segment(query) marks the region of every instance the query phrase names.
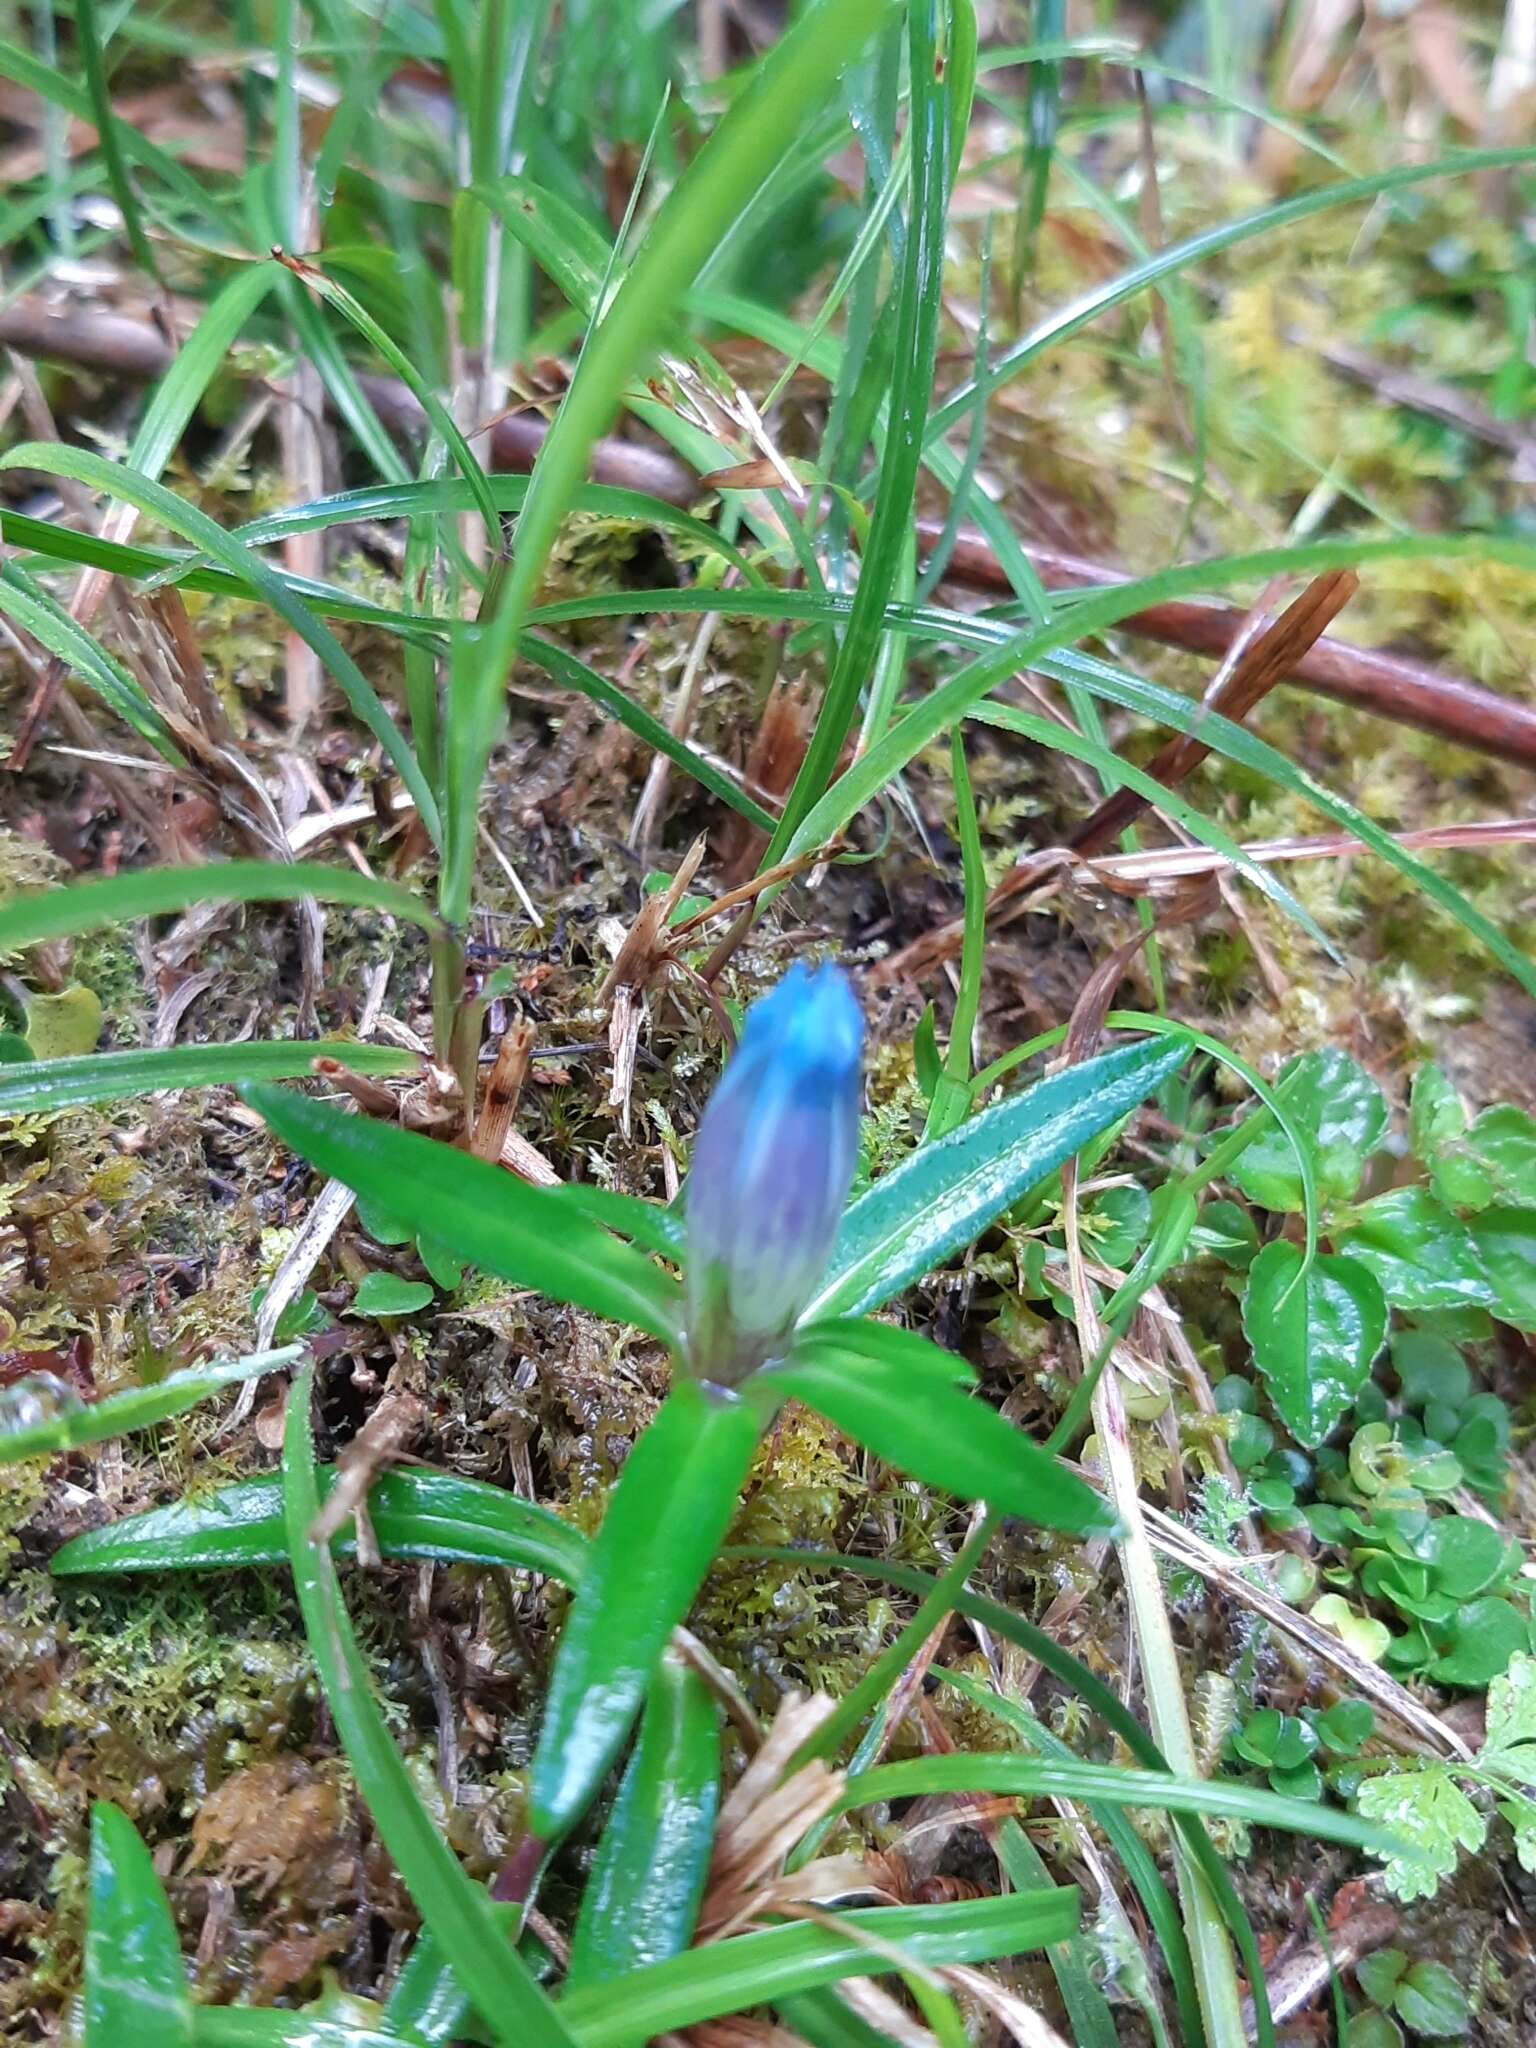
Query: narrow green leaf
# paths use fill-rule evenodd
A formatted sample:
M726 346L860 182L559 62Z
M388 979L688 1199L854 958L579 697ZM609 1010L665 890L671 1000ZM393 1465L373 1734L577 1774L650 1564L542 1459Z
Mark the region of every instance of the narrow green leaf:
M1387 1302L1375 1275L1346 1252L1317 1257L1303 1274L1301 1249L1279 1239L1261 1250L1249 1269L1242 1318L1257 1367L1280 1416L1300 1444L1315 1449L1352 1408L1386 1336Z
M647 745L674 762L696 782L760 830L772 833L775 817L704 756L672 733L668 726L567 649L531 631L520 636L518 653L542 668L560 686L576 690L595 703Z
M1088 1802L1085 1809L1119 1858L1122 1868L1140 1900L1170 1978L1186 2039L1198 2043L1203 2029L1188 1942L1178 1908L1149 1849L1124 1810L1111 1804ZM1065 1762L1074 1761L1074 1753L1019 1702L959 1673L943 1670L934 1674L976 1706L1005 1723L1033 1752Z
M270 259L239 267L209 302L149 399L126 458L130 467L151 478L159 478L213 378L225 364L235 342L282 272Z
M562 2000L559 2009L583 2048L636 2048L658 2034L848 1977L888 1974L897 1968L892 1952L920 1968L979 1962L1022 1953L1068 1937L1078 1925L1077 1889L1062 1887L1047 1891L931 1907L861 1909L837 1915L835 1925L803 1923L744 1934L633 1973L621 1983L590 1987Z
M1092 1977L1087 1943L1080 1934L1066 1942L1052 1945L1046 1952L1071 2023L1073 2048L1118 2048L1118 2036L1110 2006ZM1013 1888L1022 1894L1050 1883L1047 1865L1016 1820L1006 1819L997 1833L997 1858Z
M113 199L117 204L135 263L155 284L163 284L154 253L146 233L138 198L128 172L121 137L125 124L120 120L113 107L97 10L97 0L77 0L75 11L76 34L94 123Z
M730 1524L758 1436L759 1416L747 1403L680 1380L631 1452L608 1504L559 1646L530 1782L532 1826L545 1840L556 1840L581 1815L622 1745L672 1628L684 1618Z
M894 1380L908 1374L949 1387L967 1387L975 1383L977 1373L967 1360L911 1330L865 1317L837 1316L801 1323L796 1331L795 1350L810 1349L838 1352L883 1366Z
M233 573L307 643L336 680L354 713L375 737L411 795L429 832L435 837L440 827L435 800L402 733L370 684L328 628L258 556L244 548L205 513L151 479L88 450L61 444L30 442L0 454L0 468L23 468L66 477L129 503L179 533L205 555Z
M1042 1758L952 1753L877 1766L849 1779L839 1798L838 1811L911 1797L982 1792L1035 1798L1056 1796L1174 1812L1222 1815L1316 1839L1333 1841L1388 1857L1402 1846L1393 1834L1341 1809L1314 1801L1289 1797L1231 1778L1183 1778L1171 1773Z
M457 2048L457 2044L484 2040L485 2031L457 1979L439 1940L428 1930L423 1930L414 1942L384 2008L382 2040L395 2043L425 2044L425 2048ZM522 1905L495 1905L492 1909L514 1939L524 1914Z
M84 2048L187 2048L192 2039L192 2011L174 1921L150 1855L127 1816L114 1806L100 1802L92 1809L89 1878L90 1891L84 1963Z
M224 1387L291 1364L302 1355L302 1346L290 1345L279 1349L187 1368L156 1384L121 1390L88 1405L64 1399L66 1389L56 1395L24 1380L11 1386L0 1399L0 1468L32 1457L52 1455L141 1429L194 1407ZM6 1426L13 1416L20 1426Z
M1167 1772L1167 1761L1150 1735L1109 1686L1046 1632L1001 1603L959 1588L952 1597L955 1610L978 1621L1002 1639L1014 1643L1082 1699L1148 1771ZM1212 1892L1238 1944L1256 1998L1260 2048L1273 2048L1274 2035L1263 1987L1263 1967L1252 1926L1219 1855L1196 1817L1174 1811L1171 1817ZM939 1582L931 1574L898 1563L793 1547L757 1545L731 1548L725 1555L786 1563L804 1571L817 1566L900 1587L926 1598Z
M14 563L0 564L0 611L35 639L172 766L185 766L185 760L156 708L136 678L60 605L57 600Z
M798 1342L788 1360L763 1372L760 1384L803 1401L890 1464L960 1498L983 1501L1000 1512L1077 1535L1106 1534L1115 1528L1115 1515L1103 1498L984 1403L933 1375L918 1376L830 1344Z
M116 1101L161 1090L236 1084L246 1080L299 1078L311 1072L315 1059L333 1059L353 1072L375 1076L410 1072L420 1064L415 1056L399 1048L341 1039L183 1046L101 1053L0 1068L0 1116L46 1113Z
M1046 349L1082 329L1104 313L1169 276L1258 235L1270 233L1338 206L1368 204L1382 195L1428 180L1527 165L1536 160L1536 150L1529 148L1453 151L1427 162L1400 164L1383 173L1341 181L1225 222L1166 248L1101 284L1054 313L1002 353L989 367L984 381L965 384L929 415L924 438L929 445L947 434L981 398L1017 376Z
M664 1654L647 1695L636 1743L589 1873L573 1937L565 1984L567 1994L591 1984L624 1980L633 1971L684 1952L691 1942L713 1847L720 1786L720 1748L717 1708L701 1680L673 1651Z
M466 1263L622 1323L634 1324L667 1343L676 1342L680 1327L680 1288L642 1253L582 1217L570 1203L556 1200L499 1167L454 1148L367 1118L352 1116L279 1087L253 1083L242 1092L282 1141L325 1173L373 1199L418 1232L424 1230Z
M485 525L492 555L501 553L503 541L499 515L486 475L452 416L403 351L351 292L314 263L290 256L284 262L301 283L343 316L363 337L416 397L436 433L450 450Z
M1033 1186L1126 1113L1175 1071L1187 1055L1187 1043L1155 1040L1120 1048L1075 1066L985 1110L945 1137L917 1150L850 1207L841 1226L820 1293L807 1312L808 1317L857 1312L880 1305L974 1239Z
M429 1816L399 1755L373 1693L371 1678L347 1615L330 1550L313 1545L308 1534L321 1505L309 1420L313 1369L307 1369L297 1378L289 1399L284 1449L284 1507L289 1559L306 1632L335 1728L376 1826L419 1910L442 1944L465 1991L505 2048L573 2048L572 2034L509 1943L484 1889L470 1880Z
M760 867L767 870L782 860L801 822L833 777L880 643L886 602L897 593L896 578L911 537L913 502L931 393L943 281L950 142L950 101L937 57L937 0L911 0L907 8L910 160L909 210L894 311L895 330L891 372L884 395L889 418L873 516L845 633L825 688L810 741Z
M359 874L353 869L301 862L227 861L185 867L137 870L104 880L83 882L22 895L0 906L0 957L45 940L111 927L145 917L176 913L202 902L287 902L305 898L375 909L434 930L438 919L420 897L397 885Z
M435 1472L402 1469L379 1476L368 1494L369 1515L383 1555L485 1564L539 1572L573 1586L580 1580L588 1547L586 1539L555 1515L500 1488ZM50 1570L58 1577L96 1573L246 1568L282 1563L287 1557L281 1482L256 1478L129 1517L74 1537L52 1556ZM331 1546L338 1557L355 1555L355 1538L349 1529L338 1535ZM322 1497L328 1495L336 1474L323 1466L317 1475Z
M667 195L618 291L586 341L575 377L537 458L507 585L476 662L461 664L451 693L447 749L448 795L454 835L447 852L442 909L454 923L467 912L474 859L477 795L502 714L505 678L560 524L583 478L592 441L606 428L629 376L643 360L728 224L752 195L783 148L783 138L829 95L841 65L860 48L889 9L889 0L814 0L754 68L749 82Z
M474 499L466 483L454 478L422 478L403 484L381 484L352 489L271 512L234 530L234 537L246 546L269 546L296 534L371 521L401 519L463 511L474 507ZM670 533L730 563L751 587L765 587L761 571L715 527L666 500L636 489L586 482L576 491L572 509L620 524L631 524ZM518 513L525 502L530 479L523 475L497 473L485 479L497 512Z
M421 2043L411 2036L359 2024L347 2019L325 2017L310 2010L211 2006L192 2009L192 2048L421 2048Z

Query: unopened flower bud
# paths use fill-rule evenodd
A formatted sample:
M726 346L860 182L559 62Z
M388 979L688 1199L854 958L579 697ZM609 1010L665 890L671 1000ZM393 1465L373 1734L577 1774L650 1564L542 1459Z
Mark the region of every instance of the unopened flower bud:
M847 977L830 964L812 973L799 963L748 1011L740 1043L708 1104L696 1138L687 1189L687 1351L690 1368L702 1379L730 1386L782 1351L825 1268L857 1164L863 1020Z

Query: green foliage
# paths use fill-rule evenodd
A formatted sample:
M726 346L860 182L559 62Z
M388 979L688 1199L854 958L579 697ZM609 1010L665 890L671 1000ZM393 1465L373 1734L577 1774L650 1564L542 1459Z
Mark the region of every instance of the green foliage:
M1444 1511L1466 1485L1497 1507L1505 1480L1512 1421L1502 1400L1475 1387L1466 1354L1500 1316L1523 1326L1532 1212L1493 1206L1513 1189L1526 1190L1528 1117L1502 1108L1471 1122L1439 1070L1423 1068L1413 1087L1408 1126L1423 1180L1359 1200L1360 1180L1390 1133L1386 1105L1373 1081L1348 1056L1333 1050L1292 1061L1282 1075L1278 1096L1308 1156L1321 1203L1318 1228L1331 1249L1311 1261L1284 1235L1253 1249L1260 1231L1235 1203L1207 1204L1194 1246L1224 1264L1239 1297L1254 1368L1275 1416L1302 1452L1282 1446L1247 1380L1231 1374L1216 1389L1233 1461L1247 1479L1249 1499L1274 1531L1306 1535L1327 1549L1307 1575L1323 1589L1312 1615L1395 1672L1424 1674L1442 1684L1483 1689L1532 1638L1518 1550L1485 1522ZM1302 1177L1267 1108L1257 1110L1216 1143L1210 1162L1258 1206L1292 1214L1302 1205ZM1398 1392L1395 1404L1370 1376L1388 1333Z
M1184 274L1310 222L1321 237L1384 201L1411 250L1452 175L1514 169L1530 154L1471 152L1352 174L1304 120L1289 121L1232 93L1210 10L1217 105L1272 121L1344 176L1227 219L1221 148L1169 181L1170 205L1195 217L1147 252L1110 204L1098 209L1131 254L991 359L985 316L972 378L935 405L932 374L967 221L948 202L962 160L977 52L970 4L833 0L798 9L784 39L715 79L686 43L688 11L572 4L315 13L281 3L272 65L252 64L242 17L243 161L188 167L113 105L111 85L164 64L223 51L216 26L80 1L59 64L0 43L0 71L36 97L49 174L6 201L7 289L103 244L158 294L174 251L175 285L207 308L145 406L123 461L47 437L5 458L99 491L187 545L126 546L89 523L6 513L0 608L154 753L152 773L186 773L183 726L72 616L66 571L163 581L187 599L274 616L324 663L442 853L444 919L417 892L333 868L245 862L87 882L0 908L0 952L214 902L316 898L416 925L431 944L438 1064L453 1068L471 1110L480 1017L464 967L485 769L519 655L542 671L559 718L591 707L771 838L769 858L847 829L866 805L922 810L902 779L949 733L967 927L956 1015L943 1057L930 1016L915 1063L929 1105L925 1142L862 1196L817 1314L853 1316L961 1254L1000 1219L1023 1296L1066 1306L1044 1267L1061 1227L1052 1175L1078 1154L1086 1174L1181 1045L1126 1048L973 1114L999 1076L970 1077L971 1027L978 1015L986 850L970 793L962 723L984 721L1154 798L1323 946L1340 922L1236 843L1242 793L1316 804L1385 862L1414 912L1433 901L1531 987L1519 936L1316 784L1284 749L1076 648L1127 611L1184 592L1348 562L1434 588L1462 632L1512 644L1526 607L1447 595L1454 580L1529 573L1530 542L1515 523L1446 511L1464 530L1360 538L1337 517L1323 537L1243 555L1217 520L1178 537L1172 567L1053 607L992 493L996 386L1110 313L1091 345L1057 353L1056 399L1102 414L1104 361L1116 400L1157 367L1193 428L1191 522L1208 459L1207 440L1244 433L1255 408L1208 401L1206 379L1238 380L1202 345ZM575 1583L585 1564L536 1778L584 1714L651 1702L598 1865L620 1873L612 1927L635 1981L611 1992L595 1970L567 2013L545 2007L479 1892L457 1883L380 1736L328 1552L306 1542L325 1485L294 1415L287 1459L287 1527L273 1481L199 1494L66 1545L59 1572L291 1561L336 1721L380 1828L432 1930L416 1953L453 2016L436 2038L494 2025L558 2039L567 2024L584 2042L660 2033L873 1967L887 1939L922 1964L1074 1938L1073 1902L1034 1893L945 1912L854 1915L852 1929L779 1927L698 1955L683 1952L707 1831L699 1729L655 1675L670 1623L686 1611L735 1498L744 1460L782 1395L805 1395L882 1459L1070 1532L1103 1525L1097 1497L960 1383L949 1354L869 1323L809 1338L745 1419L664 1428L647 1477L645 1438L607 1508L591 1555L575 1530L496 1490L440 1475L390 1473L374 1489L375 1533L387 1553L555 1572ZM1467 1369L1495 1319L1536 1328L1532 1119L1509 1107L1468 1119L1442 1076L1415 1085L1414 1185L1376 1193L1387 1108L1373 1082L1341 1055L1309 1056L1287 1077L1290 1116L1260 1117L1223 1175L1248 1203L1207 1202L1191 1167L1210 1096L1170 1112L1184 1180L1089 1192L1079 1218L1090 1259L1130 1270L1110 1307L1125 1314L1189 1249L1215 1254L1238 1279L1258 1378L1247 1404L1222 1390L1227 1447L1269 1527L1318 1544L1330 1599L1383 1643L1394 1669L1474 1688L1530 1640L1513 1564L1479 1522L1445 1511L1462 1483L1497 1503L1510 1415ZM288 1097L255 1097L322 1170L357 1179L376 1244L413 1247L436 1287L455 1289L465 1261L673 1344L678 1234L665 1212L573 1184L546 1202L459 1151ZM658 621L745 617L766 636L801 633L830 675L784 818L743 789L732 728L704 719L694 746L640 700L663 670L608 657L676 631ZM373 1074L409 1062L335 1041L151 1049L96 1055L95 982L59 995L28 989L24 1027L0 1035L0 1109L31 1119L157 1089L298 1077L323 1052ZM805 501L725 488L695 516L582 476L594 437L622 403L702 471L759 453L741 401L756 380L694 340L700 325L748 335L827 382L828 431L818 461L792 446ZM285 380L296 354L317 372L345 433L349 468L386 479L231 528L218 478L182 438L200 406L210 428L232 416L230 354ZM1014 253L1047 304L1065 269L1043 226L1052 175L1084 177L1072 136L1111 129L1120 109L1099 87L1074 111L1063 92L1080 71L1096 79L1102 53L1029 61L1018 113L1025 124ZM981 523L1013 576L1027 624L920 604L911 515L921 469L949 496L950 522ZM657 589L540 590L573 512L665 536L672 556ZM474 365L488 365L489 405L543 403L542 357L568 351L577 364L532 481L484 477L461 422L484 421ZM1095 702L1180 730L1199 724L1229 778L1206 814L1187 793L1161 792L1096 726ZM1469 316L1457 381L1514 418L1530 395L1519 308L1528 305L1517 262L1475 235L1480 288L1509 295L1508 336L1493 353ZM102 1937L120 1948L114 1870L140 1885L139 1991L180 1981L170 1914L121 1816L99 1817ZM55 1453L165 1415L223 1381L201 1368L187 1382L119 1390L79 1414L66 1402L7 1444L19 1456ZM837 1434L813 1416L777 1413L775 1434L817 1450L753 1502L765 1525L801 1541L836 1509ZM192 2016L209 2038L363 2047L409 2023L338 1999L269 2019L244 2009ZM300 534L399 520L406 570L306 583L268 551ZM652 1971L622 1907L675 1786L698 1792ZM1348 1760L1357 1739L1345 1708L1278 1726L1249 1717L1241 1760L1306 1793L1315 1758ZM1327 489L1367 504L1382 474L1441 482L1468 466L1437 426L1437 455L1390 464L1354 423L1329 432ZM1421 303L1367 250L1359 290L1384 323L1424 322L1438 337L1469 284L1451 267ZM435 432L417 478L378 421L366 371L383 364L414 392ZM900 1558L947 1542L947 1504L886 1483L881 1526ZM393 1318L426 1309L432 1291L414 1277L375 1271L355 1291L356 1316ZM987 694L1022 666L1070 692L1075 730ZM750 301L798 293L847 250L810 328ZM1487 1768L1518 1831L1531 1803L1511 1736ZM262 253L313 225L315 301ZM1145 1900L1193 2041L1201 2020L1177 1960L1182 1933ZM911 1096L890 1097L872 1149L881 1165L908 1151ZM624 1728L588 1744L561 1822L591 1793ZM435 74L447 83L430 121L386 82ZM866 172L862 194L826 165L854 122ZM1035 423L1032 475L1057 489L1049 417ZM1399 1391L1390 1399L1368 1376L1389 1324ZM583 1512L595 1520L614 1457L592 1455ZM1168 319L1153 348L1137 299L1159 292ZM1295 503L1294 478L1263 479L1254 504ZM323 1319L309 1293L288 1312L282 1338ZM548 633L603 639L590 666ZM861 700L865 725L852 766L835 775ZM142 1994L97 2025L133 2032ZM90 201L109 193L122 229L102 229ZM623 1359L635 1385L653 1366L643 1344ZM1317 367L1276 380L1275 410ZM1135 1883L1134 1834L1110 1835ZM385 1349L379 1331L345 1329L347 1343ZM1059 8L1036 9L1036 29L1056 36Z
M1354 1758L1375 1731L1374 1713L1368 1702L1345 1700L1321 1714L1309 1711L1299 1717L1266 1707L1248 1715L1227 1739L1231 1762L1264 1771L1273 1790L1295 1798L1322 1798L1326 1766Z
M1393 2011L1411 2036L1430 2039L1459 2038L1469 2032L1470 2016L1467 1999L1451 1972L1438 1962L1411 1961L1405 1951L1389 1947L1362 1960L1355 1969L1357 1985L1382 2015Z

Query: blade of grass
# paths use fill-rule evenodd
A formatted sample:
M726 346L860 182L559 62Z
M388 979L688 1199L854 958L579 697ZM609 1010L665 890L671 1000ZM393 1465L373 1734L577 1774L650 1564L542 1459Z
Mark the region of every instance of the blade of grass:
M1511 168L1536 162L1536 148L1516 148L1453 151L1427 162L1396 165L1387 171L1322 187L1217 226L1164 249L1094 288L1052 315L995 358L984 379L966 383L928 417L924 442L933 443L959 422L985 392L1013 379L1045 350L1156 282L1261 234L1274 232L1338 206L1363 204L1426 180Z
M909 214L896 302L892 373L885 390L888 425L873 520L848 621L805 754L759 869L772 868L782 859L801 822L833 776L879 646L886 604L908 546L924 424L931 394L943 281L949 172L950 98L937 68L938 0L912 0L907 14L911 144Z
M912 708L826 793L802 821L785 853L790 858L832 838L912 757L959 717L979 714L990 691L1011 674L1038 665L1040 658L1129 614L1126 593L1134 588L1142 605L1159 597L1221 587L1255 574L1293 574L1304 568L1389 558L1401 551L1457 555L1474 551L1437 537L1421 547L1393 536L1390 540L1270 549L1159 573L1136 583L1093 594L1062 608L1049 624L1014 636L1001 651L974 659ZM1536 966L1460 893L1406 853L1363 816L1354 828L1373 850L1381 851L1478 937L1524 988L1536 995ZM1479 538L1477 551L1527 567L1536 564L1536 548L1501 537ZM985 717L1023 730L1033 722L1013 706L985 706ZM1084 742L1058 729L1038 734L1046 743L1076 751ZM1320 787L1292 767L1290 774L1311 796ZM1134 771L1117 762L1116 772L1129 781ZM1337 816L1337 798L1320 803ZM1172 793L1165 792L1152 800L1166 806Z
M1203 2037L1203 2028L1186 1937L1178 1910L1144 1841L1122 1808L1088 1802L1087 1811L1117 1856L1143 1907L1172 1982L1182 2029L1188 2040L1197 2044ZM939 1668L934 1676L1012 1727L1028 1745L1049 1759L1072 1762L1075 1754L1020 1703L959 1674ZM1004 1839L1017 1823L1007 1822L1002 1831Z
M960 978L945 1056L924 1127L922 1144L942 1137L962 1123L972 1108L971 1041L979 1008L984 951L987 884L976 809L967 766L962 733L958 726L952 735L951 756L963 874L964 924Z
M631 2048L660 2034L811 1987L894 1970L892 1950L917 1967L981 1961L1023 1952L1066 1936L1075 1928L1078 1906L1076 1889L1064 1887L1036 1893L931 1907L862 1909L838 1915L835 1924L794 1924L741 1935L633 1973L621 1983L577 1991L561 2001L559 2010L583 2048Z
M153 175L184 201L197 221L211 220L233 247L244 247L246 239L223 202L171 155L143 135L131 123L118 122L114 132L122 154ZM58 107L86 126L95 127L95 110L89 92L79 87L52 66L37 59L14 42L0 39L0 77L8 78L49 105Z
M102 929L140 918L180 912L200 902L285 902L305 898L376 909L433 931L439 921L420 898L398 885L364 876L351 869L299 862L290 864L232 861L177 868L139 870L100 881L84 882L22 896L0 907L0 956L51 938Z
M335 678L354 713L374 736L414 799L425 826L435 839L439 833L436 802L403 735L366 678L332 633L269 567L227 535L209 516L154 481L85 449L32 442L7 451L0 459L0 468L26 468L69 478L134 505L192 542L200 551L236 575L311 647Z
M608 310L586 342L575 377L537 459L507 583L474 665L462 661L452 679L445 752L452 841L445 849L442 906L449 923L461 922L468 909L473 874L478 791L502 715L505 679L556 534L584 474L590 446L606 426L623 388L724 229L763 178L783 139L827 93L841 63L854 54L887 10L888 0L814 0L755 70L752 79L670 192Z
M417 399L433 428L450 450L486 528L488 542L493 556L502 550L501 520L485 473L452 416L403 351L357 299L321 267L295 254L284 253L278 259L287 271L341 315L355 328Z
M55 657L172 767L185 767L185 759L138 679L100 645L53 597L14 562L0 563L0 611Z
M164 284L143 220L139 204L123 151L119 132L123 126L113 109L96 0L76 0L75 15L76 37L98 139L111 193L120 213L134 263L157 284Z
M1051 1946L1046 1952L1072 2028L1073 2048L1118 2048L1118 2036L1110 2006L1091 1975L1087 1944L1080 1934L1066 1942ZM998 1860L1012 1888L1025 1893L1051 1883L1048 1867L1017 1821L1008 1818L997 1831L996 1844Z
M1014 252L1010 282L1014 322L1018 321L1025 279L1033 272L1038 235L1043 216L1056 137L1061 87L1061 65L1058 59L1040 54L1029 61L1020 186L1014 229ZM1066 16L1065 0L1035 0L1031 24L1036 42L1047 45L1063 40Z
M290 1345L267 1352L190 1367L154 1384L120 1390L90 1404L66 1407L48 1418L15 1429L0 1424L0 1467L38 1456L52 1456L144 1428L193 1408L226 1386L287 1366L302 1355L303 1346Z
M1168 1765L1157 1745L1111 1689L1050 1635L1002 1605L961 1589L954 1597L954 1607L1005 1640L1015 1643L1070 1689L1123 1741L1132 1755L1149 1771L1167 1773ZM1274 2048L1274 2033L1265 1993L1263 1967L1252 1926L1222 1862L1197 1818L1171 1808L1170 1817L1201 1872L1239 1946L1255 2000L1255 2020L1260 2048ZM788 1563L801 1570L821 1567L900 1586L923 1595L935 1584L931 1574L892 1562L778 1546L728 1546L722 1556Z
M507 1938L484 1889L469 1879L424 1807L385 1724L341 1594L335 1563L329 1549L312 1543L309 1534L321 1505L309 1419L313 1371L306 1367L289 1396L284 1446L284 1495L289 1561L310 1647L336 1731L374 1821L419 1911L442 1945L461 1984L505 2048L573 2048L574 2037L565 2020L539 1988Z
M151 396L127 453L128 466L156 479L163 470L213 378L223 366L235 342L282 273L270 259L239 267L209 302Z
M389 1075L410 1072L420 1065L415 1055L398 1048L339 1039L309 1041L196 1045L102 1053L0 1067L0 1116L42 1114L117 1101L162 1090L233 1084L252 1079L292 1079L310 1074L317 1059L333 1059L356 1074Z

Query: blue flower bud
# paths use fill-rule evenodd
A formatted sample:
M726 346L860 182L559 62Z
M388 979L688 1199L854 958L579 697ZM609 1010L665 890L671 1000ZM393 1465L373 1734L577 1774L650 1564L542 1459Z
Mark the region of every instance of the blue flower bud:
M782 1351L826 1264L857 1163L863 1020L848 979L830 964L812 973L799 963L747 1012L742 1038L707 1106L697 1134L686 1192L687 1353L691 1368L700 1378L730 1386Z

